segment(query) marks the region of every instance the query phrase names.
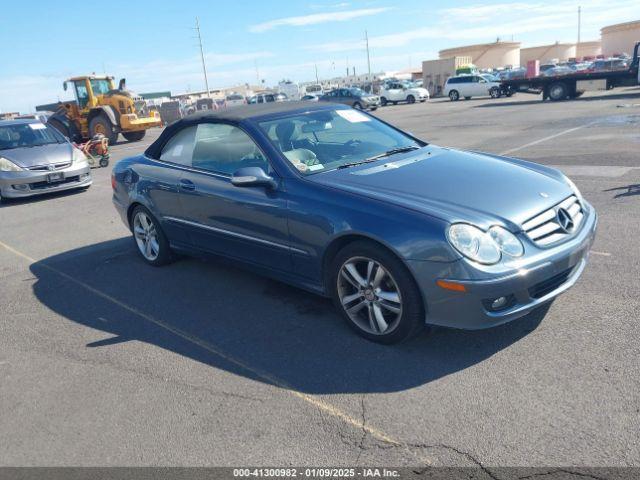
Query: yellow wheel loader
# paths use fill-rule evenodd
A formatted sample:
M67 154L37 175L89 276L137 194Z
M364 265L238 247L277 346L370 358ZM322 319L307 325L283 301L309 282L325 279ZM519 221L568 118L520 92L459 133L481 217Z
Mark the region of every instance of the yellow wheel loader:
M80 142L93 138L97 134L103 135L108 139L110 144L115 143L120 133L129 141L139 141L145 136L146 130L152 127L161 126L162 122L158 112L150 112L147 108L144 100L126 89L125 82L123 78L116 89L111 76L99 76L93 75L73 77L65 81L63 85L65 92L70 86L75 95L75 100L37 106L36 111L55 111L47 122L73 141Z

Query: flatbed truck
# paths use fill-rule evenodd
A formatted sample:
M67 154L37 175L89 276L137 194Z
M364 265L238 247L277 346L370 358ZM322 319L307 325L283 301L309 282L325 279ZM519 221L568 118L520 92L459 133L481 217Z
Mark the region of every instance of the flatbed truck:
M501 82L502 93L509 96L517 92L525 92L542 94L542 100L548 100L557 101L576 98L586 91L595 90L608 90L616 87L640 85L639 52L640 42L636 42L634 49L633 60L627 69L623 70L592 72L578 72L564 75L550 76L544 76L507 80Z

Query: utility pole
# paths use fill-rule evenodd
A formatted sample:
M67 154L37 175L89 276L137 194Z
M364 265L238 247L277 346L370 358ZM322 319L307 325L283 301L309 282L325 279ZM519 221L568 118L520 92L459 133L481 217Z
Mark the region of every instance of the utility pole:
M367 58L368 74L368 78L370 82L371 80L371 73L370 54L368 37L368 33L366 29L365 31L365 38L366 46Z
M578 6L578 30L577 43L580 44L581 38L581 6Z
M203 70L207 97L210 98L210 93L207 75L207 73L204 54L202 41L201 36L199 21L198 17L196 17L196 28L198 36L199 45L201 56Z
M321 83L319 81L318 73L317 64L318 63L314 64L315 70L315 74L316 82L317 84Z

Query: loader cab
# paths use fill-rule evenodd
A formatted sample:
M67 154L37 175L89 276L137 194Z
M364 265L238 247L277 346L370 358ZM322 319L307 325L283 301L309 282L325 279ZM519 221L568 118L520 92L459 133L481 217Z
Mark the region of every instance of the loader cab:
M75 77L64 82L63 87L65 91L71 86L73 90L79 109L82 110L89 106L89 107L93 107L97 105L96 95L104 95L114 89L113 80L111 77Z

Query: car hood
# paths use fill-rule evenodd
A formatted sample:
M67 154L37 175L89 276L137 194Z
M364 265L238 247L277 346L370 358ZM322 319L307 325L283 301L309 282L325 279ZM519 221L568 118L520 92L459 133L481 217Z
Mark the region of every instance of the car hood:
M414 152L394 156L375 163L313 175L306 178L321 184L425 213L449 222L470 222L485 228L500 223L513 231L519 231L526 220L555 205L573 193L570 187L557 176L544 172L542 167L532 163L470 152L458 151L430 145Z
M0 156L4 157L22 168L27 168L39 165L45 165L57 163L68 162L72 161L72 145L68 143L60 144L49 144L41 146L16 148L14 149L0 150Z

